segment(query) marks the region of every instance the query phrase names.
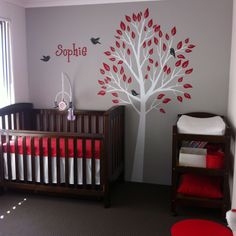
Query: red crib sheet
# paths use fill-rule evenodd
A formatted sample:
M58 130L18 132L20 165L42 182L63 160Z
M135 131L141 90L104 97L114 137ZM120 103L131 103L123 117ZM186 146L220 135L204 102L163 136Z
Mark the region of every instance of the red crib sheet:
M83 146L82 139L77 139L77 157L82 158L84 153L85 153L85 158L92 158L92 140L90 139L86 139L85 142L85 149L87 150L83 150ZM100 159L101 151L101 141L99 140L95 140L94 151L94 155L95 159ZM72 138L68 138L68 157L74 157L74 143ZM65 139L60 137L59 141L60 153L60 157L65 157L66 152L65 149ZM48 156L48 139L49 138L46 137L42 138L43 153L43 156ZM39 138L35 136L34 141L34 151L36 156L40 156L39 145ZM56 156L56 138L51 138L51 155L52 157ZM19 136L18 141L18 154L23 154L23 138ZM27 155L31 155L31 150L30 137L26 137L26 153ZM10 144L10 153L15 153L15 141L11 139ZM4 152L7 152L7 143L3 143L3 148Z

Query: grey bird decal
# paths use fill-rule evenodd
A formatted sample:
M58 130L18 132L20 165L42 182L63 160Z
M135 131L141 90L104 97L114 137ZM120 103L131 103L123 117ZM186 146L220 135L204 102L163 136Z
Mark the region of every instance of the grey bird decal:
M138 96L139 94L133 89L132 88L131 92L133 96Z
M175 52L174 48L170 48L170 53L175 59L176 55L175 57Z
M44 61L45 62L49 61L50 60L50 56L43 56L40 60Z
M100 40L99 36L98 38L93 38L93 37L90 39L91 41L94 45L98 44L102 44L98 41Z

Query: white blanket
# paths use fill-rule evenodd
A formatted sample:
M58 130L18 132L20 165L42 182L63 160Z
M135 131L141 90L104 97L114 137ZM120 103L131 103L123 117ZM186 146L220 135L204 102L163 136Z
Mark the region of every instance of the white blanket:
M179 119L177 123L178 132L180 133L187 134L191 134L210 135L224 135L225 133L226 126L224 121L223 120L220 116L216 116L207 118L198 118L185 115L182 115Z

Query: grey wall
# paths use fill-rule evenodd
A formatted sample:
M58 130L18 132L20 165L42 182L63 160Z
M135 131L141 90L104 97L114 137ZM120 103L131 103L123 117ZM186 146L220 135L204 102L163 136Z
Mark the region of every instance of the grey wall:
M176 102L171 103L166 106L166 114L162 114L157 111L153 111L147 115L146 139L144 169L144 182L164 184L170 184L171 174L171 132L178 113L196 111L205 111L222 114L226 114L227 107L230 53L232 5L232 0L201 0L197 1L191 0L178 0L168 1L152 2L148 3L110 4L87 6L57 7L30 9L26 9L28 55L29 79L30 98L36 107L52 107L55 95L60 89L60 73L65 70L73 81L73 87L76 107L83 109L106 109L112 105L111 97L107 96L103 97L97 96L100 87L96 81L101 78L99 69L104 58L103 52L110 46L114 44L114 34L124 16L136 12L143 11L148 7L153 20L162 26L163 31L170 31L174 25L178 29L177 40L181 40L189 37L196 47L190 57L190 62L195 72L188 78L193 86L191 100L182 103ZM128 105L126 114L126 179L130 180L133 162L133 158L137 132L138 118L135 112ZM88 48L88 55L84 57L72 58L71 62L67 63L66 58L55 56L55 51L59 42L68 47L74 43ZM90 41L91 36L101 36L101 45L92 45ZM52 59L47 63L40 61L41 55L51 55Z

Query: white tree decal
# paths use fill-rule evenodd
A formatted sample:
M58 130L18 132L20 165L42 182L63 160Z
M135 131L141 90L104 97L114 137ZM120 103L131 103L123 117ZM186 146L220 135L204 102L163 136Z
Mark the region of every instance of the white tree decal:
M116 30L115 40L115 45L110 47L110 49L104 52L107 58L108 62L103 62L100 72L104 78L97 80L102 89L97 94L103 96L109 93L113 96L112 103L130 104L139 116L139 124L135 152L132 176L133 181L141 182L143 179L143 169L145 142L145 137L146 115L155 109L160 111L161 113L165 113L164 106L169 103L173 98L180 102L186 99L191 99L191 95L186 90L191 89L192 85L184 81L190 80L185 77L192 73L193 68L189 68L189 61L187 57L192 50L196 45L191 44L189 38L175 44L174 39L176 32L176 27L172 28L170 33L163 33L161 26L157 24L153 24L153 19L149 19L149 9L145 9L144 13L140 12L131 16L125 16L125 20L120 22L120 28Z

